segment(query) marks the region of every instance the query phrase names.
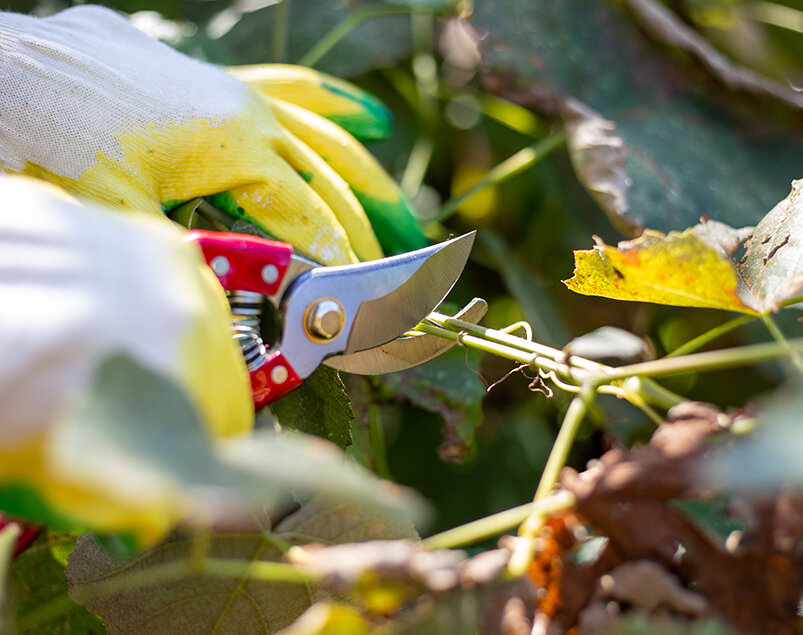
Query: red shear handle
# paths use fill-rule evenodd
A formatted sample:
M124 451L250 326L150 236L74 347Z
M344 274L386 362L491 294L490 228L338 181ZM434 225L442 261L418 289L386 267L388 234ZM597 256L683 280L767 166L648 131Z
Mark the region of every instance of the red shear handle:
M273 402L301 385L302 381L285 359L280 351L269 352L265 363L250 373L254 404L257 410Z
M243 234L193 230L186 234L185 241L199 243L207 263L216 275L224 289L256 292L266 295L272 295L278 290L288 269L293 251L292 245ZM299 386L302 382L280 351L269 351L260 366L250 370L250 376L254 403L257 410L278 399Z
M248 291L271 295L278 290L288 268L293 251L292 244L274 241L244 234L196 230L192 230L185 235L185 241L198 243L202 250L207 263L216 275L224 289Z

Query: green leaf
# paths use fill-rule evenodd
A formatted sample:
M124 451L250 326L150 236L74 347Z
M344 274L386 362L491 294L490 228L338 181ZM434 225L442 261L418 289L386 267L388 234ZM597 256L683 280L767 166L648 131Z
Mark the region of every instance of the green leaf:
M803 287L803 180L793 181L791 193L780 202L760 221L748 243L745 257L739 264L739 270L743 281L754 301L753 305L761 313L779 310L784 301L798 295Z
M88 635L106 633L100 618L74 603L68 596L68 582L64 571L65 565L61 563L53 553L53 549L58 550L64 541L63 536L42 536L13 562L10 573L10 585L16 604L17 632L41 635L55 635L79 633Z
M130 561L115 560L90 537L82 537L70 558L68 570L72 595L85 606L101 615L110 633L147 633L151 635L186 632L190 624L193 632L213 632L250 633L273 632L288 625L315 601L325 596L320 589L304 584L255 580L201 574L156 581L149 585L141 584L148 571L171 564L186 562L193 551L192 541L184 537L177 537ZM268 522L260 530L234 533L217 533L211 536L208 545L208 557L242 560L279 562L291 546L317 542L329 544L384 538L416 538L415 530L409 521L395 520L342 503L331 506L320 499L312 501L278 522L272 531ZM104 592L104 585L114 585L116 592Z
M351 425L354 418L349 397L337 371L322 365L297 389L269 407L282 426L324 438L344 449L352 443Z
M777 191L799 174L801 138L797 131L779 129L763 106L784 107L728 92L711 78L701 74L688 56L673 54L650 40L620 3L610 1L534 2L527 0L488 0L475 4L472 20L474 27L488 35L481 41L493 89L524 104L559 113L568 98L576 98L616 128L608 130L602 146L621 140L624 175L630 182L620 206L598 199L614 223L632 235L645 227L663 231L680 230L695 224L703 213L733 226L754 225L777 199ZM618 169L614 159L609 168Z
M444 418L443 440L438 450L440 459L451 462L460 462L467 456L474 439L475 430L482 420L482 401L486 393L485 386L473 368L477 365L477 356L467 355L465 349L457 347L423 365L402 372L390 374L381 380L395 394L405 398L421 408L440 414Z

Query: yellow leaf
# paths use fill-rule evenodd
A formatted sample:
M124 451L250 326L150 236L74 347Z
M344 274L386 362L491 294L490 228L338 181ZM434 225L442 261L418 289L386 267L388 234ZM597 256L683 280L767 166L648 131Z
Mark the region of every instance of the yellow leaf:
M667 235L648 229L636 240L620 242L616 247L607 245L598 239L594 249L575 251L575 276L564 282L568 288L580 294L606 297L614 299L737 311L750 314L757 314L741 300L737 291L737 278L731 262L701 240L690 228L682 233L672 231Z

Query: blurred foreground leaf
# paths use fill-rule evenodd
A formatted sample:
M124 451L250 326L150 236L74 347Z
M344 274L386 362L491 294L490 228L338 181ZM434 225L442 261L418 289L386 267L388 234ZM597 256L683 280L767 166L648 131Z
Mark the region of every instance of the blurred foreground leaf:
M55 459L90 491L99 492L98 505L118 504L120 516L134 527L170 525L183 518L210 523L240 515L255 507L260 508L284 499L291 490L304 494L322 493L341 501L353 501L398 517L418 513L406 503L413 501L400 487L379 480L345 460L344 456L335 446L317 438L294 433L280 434L260 430L251 437L232 439L212 447L185 395L175 385L120 355L104 362L90 391L55 433ZM58 501L68 509L71 501ZM104 513L115 513L104 507Z
M734 226L753 225L777 199L777 192L799 174L801 139L797 127L782 128L773 124L765 108L767 102L728 92L708 75L703 75L685 55L668 54L665 48L651 41L622 4L608 0L575 0L571 2L532 2L528 0L488 0L475 4L472 23L484 37L482 46L488 71L484 81L490 89L517 102L554 113L562 113L568 97L579 100L609 124L598 130L611 150L621 142L621 161L613 152L610 172L625 171L614 180L632 186L618 188L610 195L596 196L614 224L633 236L646 227L663 231L681 230L697 223L701 213ZM578 171L587 186L595 190L579 164Z
M756 313L742 301L737 292L738 280L731 262L701 240L692 228L681 233L671 232L667 235L647 229L637 240L620 242L616 248L599 242L593 250L575 251L575 270L573 278L564 281L568 288L578 293L624 300L683 306L713 308L750 313Z
M386 633L477 633L484 614L490 616L499 608L482 603L481 599L498 590L499 581L509 561L510 553L504 549L485 551L469 559L464 551L443 549L432 550L409 540L381 541L330 546L315 545L293 548L288 553L289 560L311 574L335 594L352 598L370 614L388 619L377 632Z
M187 632L220 632L243 633L273 632L288 625L315 601L326 597L322 590L306 584L277 582L233 577L217 577L200 572L174 579L160 580L158 584L143 584L149 570L173 563L187 562L193 550L193 542L185 537L175 538L130 561L115 560L95 541L86 536L81 538L70 557L67 572L71 585L71 595L80 604L101 615L110 633L141 633L151 635ZM375 513L367 512L352 505L328 504L321 500L314 500L278 522L272 530L268 523L261 528L239 533L216 533L210 537L208 557L244 561L280 561L290 547L311 542L334 544L384 538L390 539L417 538L412 523L401 520L394 521ZM106 585L114 585L114 590L104 590Z

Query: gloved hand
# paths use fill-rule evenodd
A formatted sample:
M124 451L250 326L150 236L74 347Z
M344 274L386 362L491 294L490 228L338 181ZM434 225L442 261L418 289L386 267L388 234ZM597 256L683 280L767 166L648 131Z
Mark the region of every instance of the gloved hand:
M0 176L0 487L19 483L32 488L55 513L99 530L136 532L144 543L161 536L183 513L173 499L155 490L134 495L82 478L76 469L56 461L55 432L71 402L85 391L101 362L120 352L183 389L212 438L230 437L249 432L254 421L250 385L241 352L230 336L230 315L223 291L195 245L184 243L181 229L153 219L82 206L50 184L19 176Z
M381 241L398 251L422 247L426 242L397 187L366 150L339 126L312 111L331 112L339 123L355 123L358 131L379 132L388 124L380 104L344 82L292 67L246 67L230 71L195 61L140 32L119 15L100 7L79 6L45 19L6 13L0 13L0 79L4 87L0 108L0 171L25 173L57 183L69 192L113 206L162 214L162 210L191 198L214 195L211 202L236 218L242 218L327 265L381 257L382 251L364 212L368 212Z

